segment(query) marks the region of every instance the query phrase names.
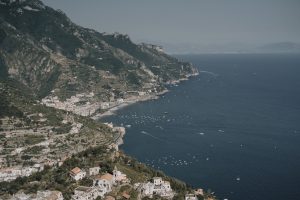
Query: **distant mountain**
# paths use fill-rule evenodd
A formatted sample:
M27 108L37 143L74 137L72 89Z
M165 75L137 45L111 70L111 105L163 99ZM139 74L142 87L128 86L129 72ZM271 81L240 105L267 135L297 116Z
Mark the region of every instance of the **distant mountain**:
M280 53L280 52L284 53L288 53L288 52L292 53L296 53L296 52L300 53L300 44L291 42L280 42L276 43L272 43L264 45L258 48L258 51L265 52L269 52Z
M184 54L211 53L247 53L251 51L252 48L253 50L253 45L251 45L240 43L230 43L226 44L161 44L165 47L166 51L172 54Z

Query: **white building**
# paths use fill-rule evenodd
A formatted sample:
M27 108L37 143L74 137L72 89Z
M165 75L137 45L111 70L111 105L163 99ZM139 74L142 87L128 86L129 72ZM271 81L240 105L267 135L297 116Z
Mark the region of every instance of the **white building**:
M150 182L146 182L148 183L143 183L142 185L141 192L143 196L147 196L152 197L154 192L154 184Z
M120 104L124 103L124 99L120 98L118 99L117 100L117 104Z
M161 177L153 177L153 182L155 186L158 186L162 184L162 182L163 182Z
M0 169L0 182L5 181L11 181L19 177L28 176L36 172L41 171L44 169L43 165L39 164L35 164L34 166L28 167L20 167L22 166L7 168Z
M140 91L138 92L139 96L143 96L146 95L146 92Z
M86 176L86 172L77 167L76 167L70 171L70 175L73 179L77 181L82 179Z
M94 187L90 187L81 186L77 187L74 191L74 195L72 195L72 200L93 200L97 198L99 196L101 196L101 193L99 189Z
M154 177L153 179L153 183L149 182L143 184L141 188L141 191L142 195L151 197L155 194L166 198L173 198L174 194L174 193L170 185L170 182L166 181L163 181L161 177Z
M108 102L104 102L100 104L100 108L103 109L108 109L110 105L109 104Z
M106 174L105 174L101 176L99 175L94 178L93 182L93 186L96 187L100 188L103 192L104 194L110 192L112 189L113 184L115 183L114 180L113 175L108 173Z
M110 128L114 128L113 123L111 122L109 123L103 123L106 125Z
M153 178L154 186L154 192L156 192L157 190L158 193L162 191L164 192L168 192L172 191L170 184L170 182L168 181L163 181L161 177L155 177Z
M203 196L204 194L204 193L203 189L199 188L197 189L193 192L197 195L199 195Z
M120 171L118 171L116 165L113 171L113 178L115 183L128 183L130 182L126 175L127 174L124 174Z
M185 196L185 200L198 200L197 196L194 194L186 194Z
M91 176L98 175L100 170L100 167L91 167L93 168L89 168L89 174L88 172L89 176Z

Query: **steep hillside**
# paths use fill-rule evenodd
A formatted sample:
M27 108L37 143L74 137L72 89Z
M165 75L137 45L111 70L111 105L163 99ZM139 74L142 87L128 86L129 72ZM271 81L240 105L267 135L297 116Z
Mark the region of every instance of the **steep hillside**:
M41 105L35 97L29 93L23 93L30 90L11 80L1 81L0 83L0 168L16 166L31 166L42 163L51 165L55 165L59 162L72 155L82 151L90 147L101 146L106 149L115 142L115 138L119 137L119 133L113 131L105 125L98 123L91 119L83 117L70 113Z
M183 199L186 193L194 191L184 183L154 170L125 155L118 150L125 129L121 127L113 127L109 124L100 124L90 117L124 103L146 100L159 94L166 89L166 85L197 74L197 70L190 64L182 62L164 53L161 47L149 44L134 44L127 35L102 33L76 25L61 11L50 8L38 0L0 0L0 199L11 199L13 194L21 191L33 194L40 190L56 190L62 192L65 199L71 199L75 188L82 185L89 186L95 177L91 176L80 181L74 181L69 172L72 168L79 167L88 171L90 167L101 166L101 174L112 172L115 165L127 174L131 182L125 185L133 200L142 194L141 187L136 188L135 184L142 184L156 176L161 176L169 183L174 190L174 199ZM123 185L114 185L110 194L120 199L123 194ZM203 193L200 198L211 199L212 195ZM166 198L154 195L155 200ZM142 199L148 199L147 195Z
M84 28L72 23L68 17L61 11L53 9L44 5L40 0L22 0L16 1L0 0L0 55L1 73L2 77L6 75L19 81L30 88L34 94L41 98L51 94L56 95L61 99L65 99L79 93L86 92L84 93L94 92L97 99L105 101L111 97L117 95L120 91L124 92L133 90L138 91L161 91L165 83L179 79L195 73L195 69L188 63L183 63L167 55L161 51L157 50L156 46L143 44L139 45L134 44L127 35L99 33L93 30Z
M50 152L52 160L58 161L69 154L79 152L91 146L103 145L107 146L111 145L118 134L113 132L105 126L95 123L92 119L81 117L104 111L108 108L115 106L127 99L137 99L141 95L145 99L162 91L166 83L186 77L196 72L190 64L180 62L164 53L160 47L145 44L135 45L127 35L100 33L94 30L83 28L73 23L63 12L46 6L40 0L0 0L0 94L1 150L1 166L5 167L27 163L42 163Z

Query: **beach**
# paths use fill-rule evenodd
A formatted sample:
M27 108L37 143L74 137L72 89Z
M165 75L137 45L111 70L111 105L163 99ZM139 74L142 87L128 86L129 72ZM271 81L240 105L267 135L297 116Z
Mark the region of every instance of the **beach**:
M123 100L125 101L108 109L104 112L103 113L99 113L92 117L94 120L98 120L104 117L116 114L117 111L123 108L138 102L146 101L151 100L157 99L162 95L168 92L170 90L165 89L164 91L158 92L154 94L150 94L139 96L133 96L129 98Z

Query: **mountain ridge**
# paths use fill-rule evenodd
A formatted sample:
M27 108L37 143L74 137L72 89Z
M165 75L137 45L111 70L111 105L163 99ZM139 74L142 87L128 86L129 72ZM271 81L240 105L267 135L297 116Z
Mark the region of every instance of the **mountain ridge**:
M105 93L108 95L107 91L99 90L103 85L101 81L104 73L108 71L114 75L116 79L121 85L116 84L111 87L124 91L127 90L141 90L149 85L153 85L152 89L156 87L162 87L167 82L182 78L187 75L195 73L196 69L189 63L180 62L176 59L169 56L163 52L142 44L138 45L134 44L127 35L117 34L108 34L100 33L94 30L81 27L73 23L62 11L56 10L46 6L40 0L11 1L1 0L0 11L1 26L0 39L1 43L0 48L1 53L2 69L7 68L6 73L11 77L21 82L34 90L35 94L40 97L44 97L50 94L50 92L56 89L63 89L55 94L62 98L62 93L69 97L81 91L86 91L95 92L95 88L98 88L98 93ZM152 66L157 66L161 67L160 69Z

